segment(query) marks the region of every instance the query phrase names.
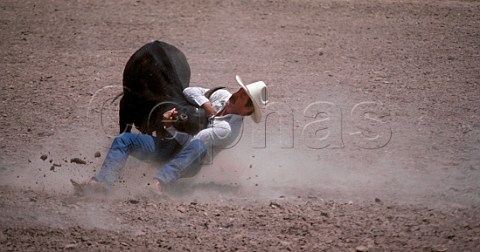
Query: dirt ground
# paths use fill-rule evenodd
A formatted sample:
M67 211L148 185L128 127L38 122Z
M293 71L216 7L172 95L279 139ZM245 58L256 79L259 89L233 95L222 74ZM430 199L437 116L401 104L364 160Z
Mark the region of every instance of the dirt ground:
M3 0L0 4L0 99L0 251L48 251L57 250L90 251L213 251L479 251L480 241L480 1L305 0L285 1L167 1L149 0L127 1L25 1ZM188 58L192 71L191 86L224 86L236 90L235 75L239 74L247 82L262 80L270 87L270 105L266 108L264 120L258 125L247 119L242 137L235 147L221 151L212 164L206 165L197 177L180 181L162 198L154 197L142 190L157 167L131 158L113 195L81 198L73 196L69 178L85 181L97 172L117 130L118 102L110 102L121 90L123 68L130 55L142 45L153 40L166 41L180 48Z

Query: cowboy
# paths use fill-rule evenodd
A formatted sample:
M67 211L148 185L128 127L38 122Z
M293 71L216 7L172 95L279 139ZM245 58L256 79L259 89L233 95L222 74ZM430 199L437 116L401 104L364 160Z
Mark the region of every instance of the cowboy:
M215 91L209 98L205 97L208 89L197 87L187 87L183 92L187 100L193 104L204 109L209 120L208 127L193 136L176 130L171 123L177 112L174 108L163 114L165 128L173 137L169 140L173 140L184 147L178 153L158 170L149 186L155 193L162 193L162 187L172 183L179 179L196 175L200 170L206 158L210 162L213 158L213 150L227 147L236 141L240 135L244 116L251 116L255 123L259 123L261 119L261 106L267 105L267 88L263 80L251 84L245 85L237 74L236 79L241 88L233 94L223 89ZM159 160L159 157L165 157L172 153L172 149L167 145L159 145L156 137L148 135L129 133L122 133L115 138L98 174L82 185L72 180L76 194L82 194L87 191L91 192L106 191L115 183L130 154L141 160Z

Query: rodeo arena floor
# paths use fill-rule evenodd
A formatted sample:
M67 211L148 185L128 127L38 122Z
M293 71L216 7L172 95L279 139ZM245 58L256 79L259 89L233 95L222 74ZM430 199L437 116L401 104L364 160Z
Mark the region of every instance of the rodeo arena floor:
M177 1L141 0L133 1L1 0L0 5L0 48L0 251L415 251L480 251L480 0L370 0ZM155 40L164 41L177 47L185 54L191 69L190 85L210 88L221 86L232 92L239 89L234 77L239 74L245 82L265 81L269 89L269 100L259 124L245 117L242 134L234 145L217 153L213 161L204 165L198 176L178 180L161 198L144 190L160 165L129 158L114 191L108 194L75 196L70 179L85 182L98 172L118 129L119 96L122 92L122 74L129 57L140 47Z

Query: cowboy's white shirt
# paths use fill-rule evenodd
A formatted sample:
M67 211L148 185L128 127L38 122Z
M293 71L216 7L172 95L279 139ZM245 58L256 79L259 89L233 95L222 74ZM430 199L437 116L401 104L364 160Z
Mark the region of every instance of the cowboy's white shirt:
M166 128L167 130L181 145L186 146L193 140L198 139L202 140L208 149L208 155L211 161L214 149L226 148L235 142L240 135L242 131L243 116L235 114L228 114L223 116L215 116L209 119L209 122L206 129L202 130L193 136L183 132L178 131L173 127ZM210 101L217 111L221 111L232 94L226 90L222 89L216 91L211 95L209 99L205 97L205 94L209 89L198 87L187 87L183 92L187 100L200 108L206 102Z

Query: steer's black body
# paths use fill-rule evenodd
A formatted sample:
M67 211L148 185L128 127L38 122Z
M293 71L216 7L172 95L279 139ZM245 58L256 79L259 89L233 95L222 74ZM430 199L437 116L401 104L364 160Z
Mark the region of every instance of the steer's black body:
M151 134L156 131L157 134L164 135L165 133L163 126L162 117L163 113L171 108L176 107L178 112L187 116L186 121L179 121L175 123L175 128L188 133L194 134L205 127L207 122L204 110L195 107L188 103L183 94L183 89L189 86L190 76L190 68L185 56L180 50L175 47L164 42L155 41L145 45L135 52L128 61L125 67L123 75L123 96L120 102L119 120L120 128L120 133L131 131L132 123L141 132L145 134Z

